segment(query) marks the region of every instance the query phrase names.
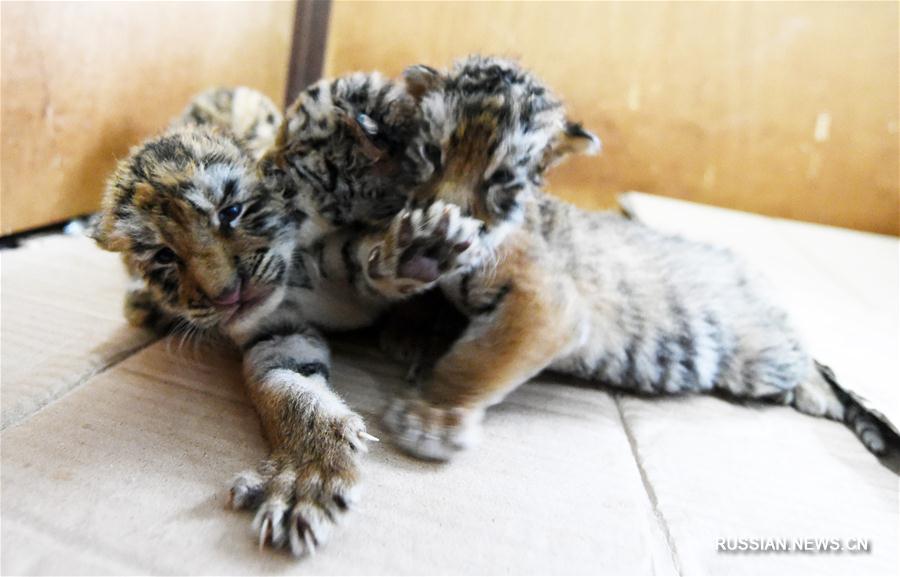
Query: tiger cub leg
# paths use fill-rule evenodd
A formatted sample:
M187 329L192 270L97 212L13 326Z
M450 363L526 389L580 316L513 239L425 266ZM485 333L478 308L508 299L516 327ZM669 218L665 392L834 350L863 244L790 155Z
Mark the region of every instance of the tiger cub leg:
M381 349L391 358L408 364L407 380L413 380L423 368L432 364L438 353L443 354L465 325L465 319L435 286L443 279L459 275L474 266L486 254L479 242L483 221L463 216L458 206L437 201L425 207L408 206L398 213L385 229L368 233L359 240L355 253L361 274L354 276L358 291L396 304L387 315L380 336Z
M460 305L470 313L470 323L461 336L437 363L418 394L394 401L385 415L385 423L401 448L417 457L434 460L446 460L475 441L485 410L571 349L575 343L578 323L573 302L564 287L552 279L544 279L539 272L522 266L512 266L515 270L515 282L500 269L490 275L496 281L482 287L467 286L462 292L465 297ZM471 278L461 281L463 286L474 283Z
M165 334L174 328L177 324L177 320L162 310L151 293L140 279L132 279L126 293L123 310L126 320L133 326L147 328L159 334Z
M441 356L448 351L453 342L457 340L468 323L466 317L456 309L437 288L412 297L410 300L399 303L386 313L378 332L379 348L388 357L407 366L407 381L416 383L425 371L430 370Z
M259 537L260 544L287 548L298 556L312 553L327 541L340 519L359 499L361 456L367 451L366 442L376 439L367 433L362 418L351 410L329 386L329 353L327 345L319 333L301 321L282 318L260 326L237 341L244 354L243 362L249 395L259 415L265 435L271 446L271 455L256 468L239 474L232 485L231 502L235 508L256 511L253 526Z

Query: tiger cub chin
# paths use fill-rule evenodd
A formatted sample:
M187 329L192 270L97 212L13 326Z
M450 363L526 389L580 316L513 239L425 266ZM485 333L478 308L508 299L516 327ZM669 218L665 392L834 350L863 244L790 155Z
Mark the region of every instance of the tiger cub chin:
M126 316L136 324L226 337L241 351L246 385L272 452L256 469L239 474L231 489L232 505L256 511L254 526L261 545L289 548L296 556L310 553L327 541L337 523L359 499L360 460L370 440L363 421L330 387L329 350L318 329L345 329L369 325L389 303L434 285L436 275L399 275L431 265L445 272L459 266L475 249L480 222L462 217L457 207L436 203L426 208L371 214L367 208L408 192L386 176L416 160L406 152L395 133L410 117L389 112L410 98L377 75L356 75L316 84L302 94L275 136L262 137L259 122L269 122L274 106L260 93L214 91L200 96L167 131L133 148L110 176L93 236L102 248L121 253L134 285L126 298ZM381 269L377 278L361 274L371 253L411 254Z
M440 288L470 320L467 330L435 364L416 396L396 401L384 419L402 447L420 457L443 460L472 443L484 410L541 370L552 369L641 393L720 392L735 397L789 404L807 414L846 421L871 451L885 450L885 432L842 392L832 387L830 373L812 360L783 312L766 297L759 283L729 251L658 232L614 214L584 211L543 193L541 186L545 171L570 153L597 153L600 140L566 118L561 102L534 76L510 61L476 56L459 62L449 73L418 65L405 71L407 89L419 101L424 126L416 138L432 166L433 176L414 193L417 204L426 205L437 200L458 205L464 213L487 223L480 239L493 256L464 274L442 278Z

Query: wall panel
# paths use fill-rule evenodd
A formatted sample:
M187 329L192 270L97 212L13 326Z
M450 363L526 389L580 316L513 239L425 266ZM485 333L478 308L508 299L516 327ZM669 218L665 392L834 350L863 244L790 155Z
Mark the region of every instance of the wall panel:
M394 75L414 61L443 66L468 53L477 52L516 56L543 76L568 103L572 114L598 133L606 144L602 157L576 160L558 168L551 178L551 190L586 207L609 206L618 191L635 189L772 215L893 234L900 232L898 181L898 4L853 2L668 3L470 2L337 2L333 5L325 68L329 75L376 68Z
M264 2L28 3L2 3L2 204L0 222L4 234L50 223L97 209L105 177L132 144L162 128L186 103L193 93L212 85L244 84L260 89L281 103L284 93L293 26L293 2Z

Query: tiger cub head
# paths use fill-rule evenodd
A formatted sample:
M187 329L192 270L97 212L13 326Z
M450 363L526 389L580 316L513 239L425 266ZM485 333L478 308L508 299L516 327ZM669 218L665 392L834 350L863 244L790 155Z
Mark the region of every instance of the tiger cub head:
M260 161L260 171L269 187L280 192L308 217L301 232L301 244L308 244L309 240L337 228L361 225L377 226L393 216L406 204L410 189L430 177L431 166L414 149L414 137L421 131L421 116L416 102L405 90L402 82L393 82L376 73L356 73L334 79L319 81L302 92L287 111L274 145Z
M171 123L170 128L189 126L208 126L232 133L251 153L257 159L274 144L276 135L283 118L277 106L264 94L251 88L239 86L213 88L200 93L189 103L180 116Z
M225 333L274 309L283 298L299 219L278 196L261 184L252 155L233 134L205 126L184 126L151 139L132 149L108 180L101 212L92 234L102 248L121 253L131 274L142 279L155 300L166 313L202 329L221 328Z
M567 118L561 102L548 88L530 73L513 62L500 59L472 56L459 62L447 73L422 65L408 68L404 74L407 91L419 102L422 118L416 146L431 165L433 173L428 182L415 192L416 201L427 203L436 198L460 206L467 215L483 220L489 228L498 229L521 220L523 203L540 189L546 170L571 153L593 154L601 150L598 138Z

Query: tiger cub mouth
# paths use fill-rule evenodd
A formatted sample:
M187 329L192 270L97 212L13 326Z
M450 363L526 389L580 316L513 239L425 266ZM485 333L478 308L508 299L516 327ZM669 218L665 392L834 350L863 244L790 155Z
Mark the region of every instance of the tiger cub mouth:
M222 307L223 311L228 315L223 319L224 324L229 324L243 318L265 303L272 297L276 290L276 286L267 286L253 286L249 287L245 290L240 291L239 295L233 301Z

